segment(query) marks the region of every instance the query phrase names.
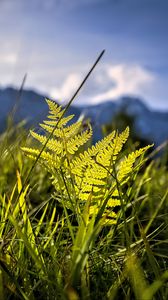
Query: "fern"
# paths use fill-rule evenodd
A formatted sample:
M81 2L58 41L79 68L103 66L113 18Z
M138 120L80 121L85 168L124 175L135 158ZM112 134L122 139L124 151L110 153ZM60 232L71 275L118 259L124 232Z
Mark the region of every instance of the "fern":
M120 183L124 178L127 180L128 180L130 174L133 168L133 165L138 157L139 157L148 150L151 146L149 145L133 152L126 157L119 165L118 174L118 179ZM125 181L124 182L125 184Z
M86 202L91 199L90 203L89 214L98 213L103 205L106 204L102 214L103 225L116 223L117 215L113 210L113 208L120 205L119 193L117 183L122 186L129 180L130 176L134 169L134 165L138 157L142 156L151 146L144 147L130 154L124 158L121 157L121 151L129 136L129 129L128 127L120 134L114 131L97 143L86 150L79 151L80 147L85 145L90 139L92 135L92 129L90 124L84 132L82 128L82 122L78 121L72 124L66 125L72 120L73 115L63 117L64 110L51 100L46 100L49 107L49 112L48 119L43 122L40 126L46 133L45 135L39 134L33 131L29 131L33 137L43 145L46 145L46 150L43 151L40 157L40 163L46 167L51 174L52 181L56 188L58 201L64 201L63 205L72 210L77 210L82 212ZM39 149L25 147L21 149L32 159L36 159L40 152ZM47 135L53 132L52 138L47 141ZM117 169L117 178L115 173Z

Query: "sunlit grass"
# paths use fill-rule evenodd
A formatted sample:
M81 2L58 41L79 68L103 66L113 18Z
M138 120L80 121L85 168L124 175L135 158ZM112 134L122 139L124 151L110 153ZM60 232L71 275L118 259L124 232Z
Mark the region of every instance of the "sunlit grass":
M101 219L97 218L96 212L90 217L88 212L90 204L88 200L82 212L77 218L74 212L68 209L62 200L58 201L57 191L52 186L49 174L41 165L36 165L26 185L23 188L23 183L32 162L22 153L20 147L25 145L33 145L33 141L27 135L20 125L10 131L4 133L0 136L1 141L0 150L1 155L0 162L1 169L0 180L0 239L1 243L0 262L0 299L107 299L150 299L168 299L168 255L167 251L168 237L168 217L167 213L168 203L168 173L165 160L160 157L145 164L139 173L133 172L129 181L126 191L122 191L123 209L116 211L118 215L117 223L110 226L102 226Z

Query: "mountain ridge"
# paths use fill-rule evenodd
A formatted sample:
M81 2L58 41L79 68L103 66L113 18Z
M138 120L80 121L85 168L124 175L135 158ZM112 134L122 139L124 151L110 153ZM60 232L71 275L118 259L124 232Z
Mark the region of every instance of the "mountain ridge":
M85 105L79 106L71 105L68 111L68 114L74 114L76 121L82 113L87 118L89 118L94 126L94 137L95 141L101 138L102 133L101 128L102 125L112 123L113 118L119 113L123 112L130 117L134 117L135 129L140 137L148 140L158 145L168 139L168 111L166 112L151 110L141 99L126 96L120 98L115 101L108 101L93 105ZM15 115L15 119L18 123L19 120L26 119L29 125L37 126L39 122L46 118L48 112L48 108L45 101L44 102L45 96L33 90L23 90L21 93L16 89L12 87L6 87L5 89L0 88L0 102L1 106L0 123L0 131L4 130L7 116L12 110L15 105L17 110Z

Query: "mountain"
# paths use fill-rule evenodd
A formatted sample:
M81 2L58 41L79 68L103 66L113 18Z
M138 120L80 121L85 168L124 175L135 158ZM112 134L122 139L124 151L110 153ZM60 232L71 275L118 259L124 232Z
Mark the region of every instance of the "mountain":
M20 120L26 119L27 123L30 125L38 125L38 123L43 121L46 117L48 113L48 107L46 102L45 99L47 96L42 95L32 90L24 90L20 93L17 89L10 87L8 87L4 89L0 89L0 131L4 130L6 126L6 119L9 113L14 113L15 110L14 118L17 123ZM80 113L80 109L73 107L73 110L71 107L69 111L71 113L75 113L77 119L78 116L79 118Z
M123 97L115 101L107 101L97 105L71 106L68 112L70 114L75 114L75 120L77 120L81 114L90 119L94 130L94 141L99 140L102 134L101 126L105 124L110 124L115 116L124 112L128 116L134 118L134 126L135 132L137 132L139 137L145 139L158 145L168 139L168 112L162 112L150 110L140 99L129 97ZM24 119L26 119L29 125L37 126L39 122L46 118L48 111L48 107L44 99L45 97L32 90L23 90L21 94L15 89L11 87L8 87L4 89L0 89L0 131L5 130L7 114L15 110L15 120L18 121Z
M137 98L127 97L123 97L115 101L111 101L105 102L101 104L90 106L83 107L86 116L87 116L94 122L96 129L96 133L101 130L96 128L100 128L103 124L110 124L116 115L120 115L124 114L134 120L134 130L140 138L148 141L152 143L154 142L155 146L159 145L168 139L168 111L166 112L155 111L151 110L145 105L143 101ZM101 134L99 132L97 135Z
M38 122L39 121L45 117L47 112L47 108L44 100L44 96L41 95L35 92L30 90L28 91L23 91L20 95L18 90L14 89L15 88L7 87L9 88L1 89L0 92L0 129L1 131L5 129L6 125L6 119L8 114L11 113L13 114L15 109L16 109L15 116L15 121L18 122L19 120L26 119L29 124L33 123L37 124Z

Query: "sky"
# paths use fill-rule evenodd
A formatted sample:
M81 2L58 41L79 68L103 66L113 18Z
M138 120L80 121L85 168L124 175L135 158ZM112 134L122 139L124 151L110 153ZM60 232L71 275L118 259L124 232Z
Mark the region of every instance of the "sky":
M25 89L33 89L63 103L69 100L92 65L101 51L105 49L105 54L73 104L95 104L109 100L114 101L124 95L142 98L149 107L163 111L168 109L168 0L28 0L0 0L0 88L8 86L20 87L25 73L27 74Z

